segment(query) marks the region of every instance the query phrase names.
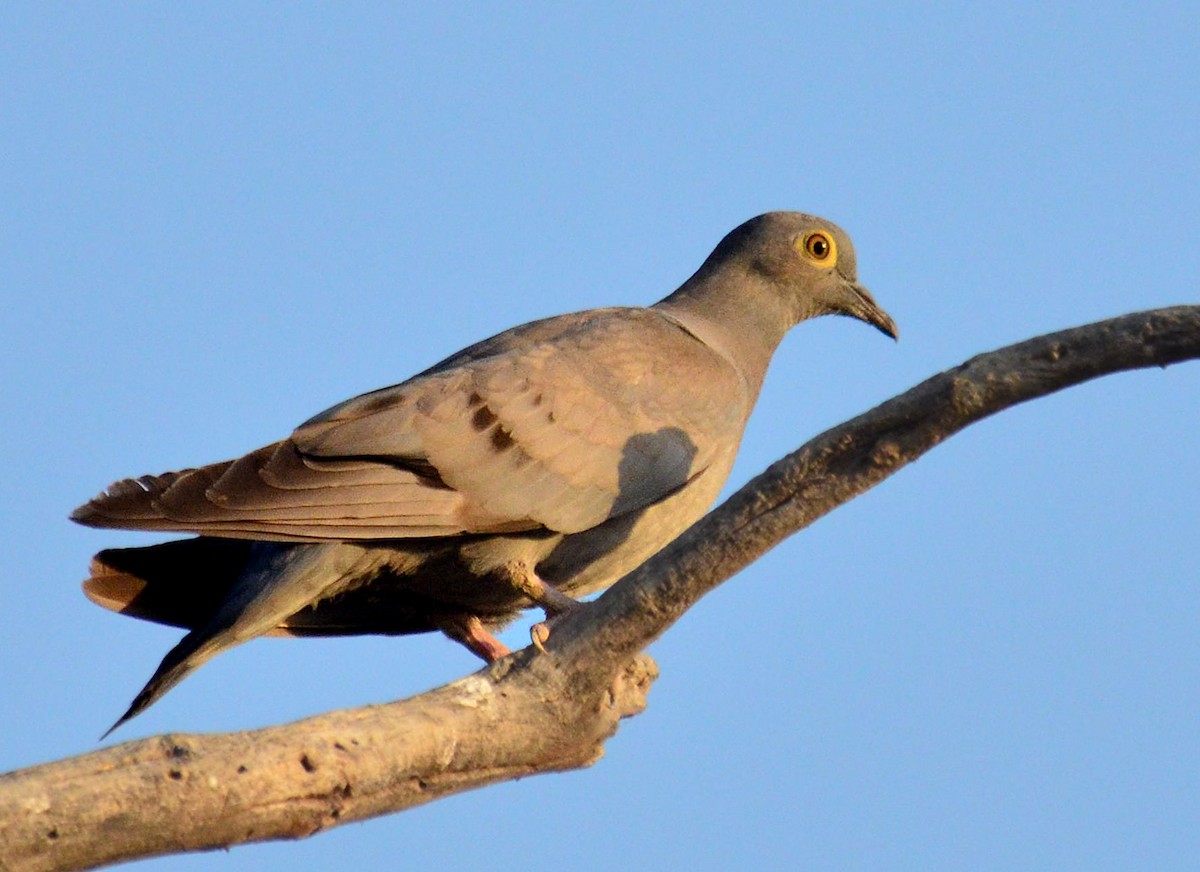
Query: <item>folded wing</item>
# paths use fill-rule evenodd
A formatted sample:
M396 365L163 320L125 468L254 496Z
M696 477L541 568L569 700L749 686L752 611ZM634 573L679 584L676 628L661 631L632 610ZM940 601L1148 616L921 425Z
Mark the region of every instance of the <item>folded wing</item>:
M675 324L646 309L618 309L536 322L473 347L408 382L352 399L312 419L287 438L235 460L195 469L120 481L72 515L77 521L95 526L196 532L208 535L291 541L363 540L515 532L544 528L569 533L587 529L615 516L644 507L677 490L738 441L749 407L742 380L729 364Z

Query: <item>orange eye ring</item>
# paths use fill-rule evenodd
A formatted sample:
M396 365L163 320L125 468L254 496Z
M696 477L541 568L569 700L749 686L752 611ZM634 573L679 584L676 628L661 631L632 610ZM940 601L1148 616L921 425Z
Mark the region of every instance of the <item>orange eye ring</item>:
M813 261L824 262L836 256L836 246L833 240L826 233L818 231L808 234L803 241L803 250Z
M815 265L823 269L833 268L837 264L838 256L837 244L835 238L828 232L817 230L808 233L797 238L794 243L795 247L804 257Z

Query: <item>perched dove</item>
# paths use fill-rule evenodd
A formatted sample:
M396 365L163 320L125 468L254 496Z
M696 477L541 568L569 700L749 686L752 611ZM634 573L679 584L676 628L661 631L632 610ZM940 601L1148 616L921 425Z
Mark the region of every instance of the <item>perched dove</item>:
M471 346L405 382L351 399L312 418L286 438L230 462L118 482L73 513L72 519L89 526L196 533L191 538L145 547L101 551L83 588L92 601L121 613L188 629L113 729L143 710L216 653L261 634L324 635L440 631L489 661L508 652L489 632L534 603L545 608L548 618L575 604L573 598L608 586L666 545L708 510L725 482L773 352L787 331L801 320L825 314L851 315L895 338L896 325L858 282L850 237L830 222L800 213L776 212L755 217L727 235L694 275L670 296L648 308L605 308L534 321Z

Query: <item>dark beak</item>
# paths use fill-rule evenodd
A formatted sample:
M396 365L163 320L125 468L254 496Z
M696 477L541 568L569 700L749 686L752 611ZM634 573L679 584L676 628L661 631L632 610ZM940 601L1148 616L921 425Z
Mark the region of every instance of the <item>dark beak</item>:
M866 288L858 284L846 282L845 288L847 293L845 303L840 313L856 318L874 326L882 332L895 340L898 340L898 329L892 317L879 306Z

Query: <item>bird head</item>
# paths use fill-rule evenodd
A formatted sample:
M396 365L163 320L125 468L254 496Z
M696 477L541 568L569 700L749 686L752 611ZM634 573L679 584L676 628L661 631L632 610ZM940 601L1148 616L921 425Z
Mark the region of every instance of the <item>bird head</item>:
M788 303L796 322L824 314L846 315L872 325L892 338L899 338L895 322L876 302L868 290L857 281L856 255L851 239L839 226L821 218L797 212L770 212L753 218L731 231L721 242L702 266L700 273L732 269L767 282Z

